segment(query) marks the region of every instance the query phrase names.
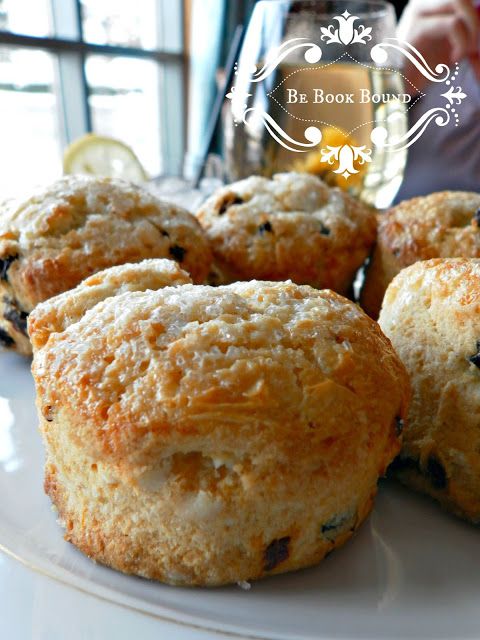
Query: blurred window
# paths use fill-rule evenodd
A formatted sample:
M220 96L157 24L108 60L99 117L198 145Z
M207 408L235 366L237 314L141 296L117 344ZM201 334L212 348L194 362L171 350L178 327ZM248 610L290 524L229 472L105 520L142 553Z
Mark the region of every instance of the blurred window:
M184 107L183 0L10 0L0 0L0 200L24 188L55 179L61 174L62 152L66 145L89 131L118 138L131 146L150 175L177 174L182 170L185 126Z
M131 146L152 174L158 174L161 168L158 145L152 145L152 135L160 130L160 109L159 100L161 92L161 68L154 61L131 58L91 55L86 60L86 77L88 85L89 103L92 119L93 130L101 134L121 139Z
M61 148L60 123L57 96L54 56L41 50L9 47L0 47L0 200L21 191L25 186L51 181L61 174Z
M104 0L100 2L96 0L81 0L82 19L84 38L91 43L128 46L147 49L155 49L159 45L157 37L158 33L158 23L157 4L155 0L110 0Z
M14 32L20 34L42 37L53 35L52 26L50 0L0 0L0 29Z

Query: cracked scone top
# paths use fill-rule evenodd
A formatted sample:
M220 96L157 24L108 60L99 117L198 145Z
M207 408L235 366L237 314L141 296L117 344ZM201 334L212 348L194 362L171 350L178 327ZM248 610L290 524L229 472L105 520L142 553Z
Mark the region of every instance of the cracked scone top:
M405 412L409 386L403 366L376 324L356 306L332 292L286 283L250 282L216 288L186 284L154 291L118 293L93 306L75 302L84 287L38 306L29 321L35 351L33 365L39 415L46 448L45 486L65 526L66 538L91 557L114 568L174 584L213 585L252 579L315 564L328 552L344 543L370 512L378 478L399 449L399 431ZM70 319L65 316L70 305L76 309ZM77 310L88 307L83 317Z
M447 509L462 517L480 524L480 260L457 258L419 262L401 271L388 287L379 320L380 326L392 341L411 378L413 393L401 454L391 467L393 473L408 486L432 496Z
M480 257L480 194L467 192L445 191L404 201L378 217L378 235L377 242L367 274L361 296L361 305L372 318L378 317L385 292L389 284L402 269L418 261L437 258L449 258L453 257L476 258Z
M211 260L209 245L195 217L179 207L159 201L145 189L120 180L82 176L69 176L59 180L49 187L41 190L24 202L8 202L0 213L0 343L26 354L32 353L26 334L26 321L28 313L40 302L75 286L86 277L109 266L151 258L170 258L178 261L197 283L203 281L208 273Z
M317 288L329 288L343 294L347 293L358 269L367 257L376 238L376 223L374 211L338 188L331 188L316 176L299 173L276 174L272 179L254 176L221 188L202 205L197 215L211 243L219 282L256 279L267 280L283 280L290 279L299 284L308 284Z

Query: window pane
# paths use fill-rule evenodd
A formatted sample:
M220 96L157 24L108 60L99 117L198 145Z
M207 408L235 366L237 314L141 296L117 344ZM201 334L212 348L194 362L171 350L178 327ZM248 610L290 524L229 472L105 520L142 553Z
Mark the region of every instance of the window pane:
M25 35L40 36L47 36L52 35L52 25L50 7L50 0L0 0L0 29L11 31Z
M156 0L104 0L100 2L96 0L81 0L82 16L84 37L87 41L98 44L111 44L150 49L157 47L157 27L158 21Z
M132 58L91 55L87 58L86 73L90 93L89 100L92 113L93 128L96 133L113 137L122 140L131 146L150 175L157 175L161 171L159 104L161 68L156 62Z
M62 173L59 122L56 97L54 89L55 71L55 60L53 56L42 51L5 47L0 47L0 147L0 199L13 195L38 184L52 181Z

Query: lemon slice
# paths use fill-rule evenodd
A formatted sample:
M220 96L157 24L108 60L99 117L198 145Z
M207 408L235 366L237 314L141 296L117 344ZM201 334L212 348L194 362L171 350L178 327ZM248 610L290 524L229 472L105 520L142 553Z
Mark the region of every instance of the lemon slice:
M92 134L88 134L71 143L64 152L63 169L65 174L82 174L120 178L134 182L145 182L148 177L142 165L132 149L124 143L113 138Z

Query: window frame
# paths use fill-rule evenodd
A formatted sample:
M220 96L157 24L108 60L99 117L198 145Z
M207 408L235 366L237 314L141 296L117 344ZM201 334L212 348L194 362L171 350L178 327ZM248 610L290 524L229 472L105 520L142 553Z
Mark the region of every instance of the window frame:
M92 116L89 101L89 90L85 73L85 63L88 55L122 56L151 60L157 63L163 72L163 80L160 84L162 93L160 120L160 158L163 173L176 175L183 171L186 119L184 94L186 65L183 28L183 1L156 0L158 20L158 47L152 50L128 46L90 43L84 39L80 0L50 0L52 22L54 35L45 37L21 34L6 30L0 30L0 46L41 49L55 55L57 62L59 115L62 146L66 146L79 137L92 131Z

